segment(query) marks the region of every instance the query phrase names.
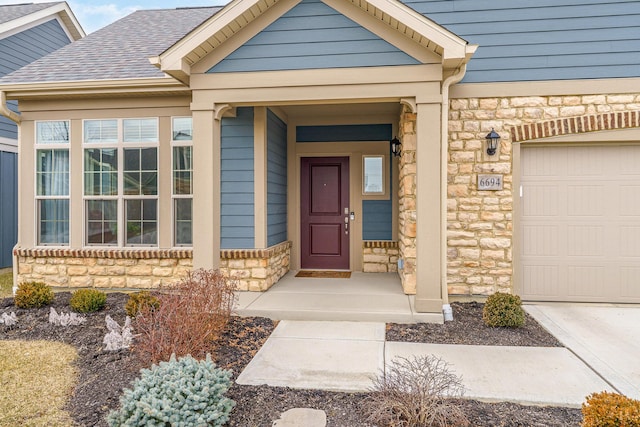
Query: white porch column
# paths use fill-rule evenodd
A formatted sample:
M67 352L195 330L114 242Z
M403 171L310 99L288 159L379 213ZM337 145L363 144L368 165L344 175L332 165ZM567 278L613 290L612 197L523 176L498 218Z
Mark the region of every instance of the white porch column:
M206 109L193 111L193 252L193 268L217 269L220 265L220 157L221 141L220 118L216 114L216 105L211 103L211 109Z
M440 236L440 224L441 206L440 187L441 167L440 163L441 119L441 105L434 103L429 104L417 104L417 114L416 133L417 137L416 160L417 167L416 178L416 286L415 309L419 312L442 313L441 279L441 247L440 240L446 236Z

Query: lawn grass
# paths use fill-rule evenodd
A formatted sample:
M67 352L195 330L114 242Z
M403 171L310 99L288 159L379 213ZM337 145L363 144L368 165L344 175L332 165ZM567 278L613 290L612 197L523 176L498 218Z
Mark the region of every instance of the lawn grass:
M62 409L72 391L76 376L72 363L77 358L77 352L72 346L58 342L44 341L0 341L0 401L0 426L68 426L73 424L70 415Z
M13 296L12 290L13 284L13 276L11 270L7 272L3 273L0 272L0 298L5 298Z

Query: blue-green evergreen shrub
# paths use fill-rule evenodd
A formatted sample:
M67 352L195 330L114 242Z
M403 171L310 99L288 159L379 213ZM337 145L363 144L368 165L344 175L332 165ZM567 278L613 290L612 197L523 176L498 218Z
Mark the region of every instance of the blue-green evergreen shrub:
M173 354L170 361L152 365L151 369L142 369L140 378L135 381L132 389L126 389L120 399L120 410L110 412L107 419L109 426L170 426L174 427L185 426L223 426L229 419L229 415L236 402L224 396L231 384L231 371L217 368L208 354L205 360L199 361L188 355L177 360Z

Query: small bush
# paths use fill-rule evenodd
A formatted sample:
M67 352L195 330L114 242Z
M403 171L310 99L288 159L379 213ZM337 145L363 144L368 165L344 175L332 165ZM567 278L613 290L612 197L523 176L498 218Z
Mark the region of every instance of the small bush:
M80 289L73 293L70 300L70 305L73 310L80 313L88 313L100 310L105 307L107 295L103 292L95 289Z
M582 403L583 427L625 427L640 426L640 401L632 399L620 394L605 392L593 393L586 398L586 403Z
M448 370L448 363L437 357L430 354L409 359L403 358L397 358L392 361L386 372L377 377L364 405L364 409L367 414L369 422L382 427L392 426L397 427L423 427L468 426L469 422L462 411L452 398L462 397L464 390L459 377Z
M125 305L125 311L129 317L134 318L140 311L145 310L156 310L159 306L159 302L158 298L147 291L142 291L131 294Z
M50 304L54 298L54 294L50 287L44 283L40 282L26 282L19 285L14 298L15 305L20 308L38 308Z
M215 351L215 342L223 331L231 315L235 299L232 284L218 271L200 269L190 273L181 281L172 287L164 288L158 297L159 305L155 310L145 306L137 313L133 326L136 333L136 345L133 347L141 361L156 363L162 360L168 360L171 355L181 356L190 355L199 359Z
M128 388L120 399L121 408L110 413L107 419L109 426L140 426L144 425L161 426L223 426L229 419L229 415L236 402L224 396L230 386L231 371L216 368L209 355L200 362L189 356L176 360L173 354L168 362L163 362L148 369L141 370L141 377L134 382L132 391Z
M483 320L486 325L492 327L520 327L524 325L525 321L525 313L521 305L521 300L519 296L505 293L495 293L488 298L483 309Z

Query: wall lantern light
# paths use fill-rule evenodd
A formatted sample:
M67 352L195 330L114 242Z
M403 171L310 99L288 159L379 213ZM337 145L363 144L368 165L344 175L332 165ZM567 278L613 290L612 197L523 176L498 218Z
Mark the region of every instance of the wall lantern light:
M490 133L486 136L487 146L486 153L490 156L495 155L497 150L497 147L500 139L500 135L492 128Z
M391 151L394 157L399 157L401 154L401 148L402 144L401 143L397 137L395 137L390 141L391 147Z

